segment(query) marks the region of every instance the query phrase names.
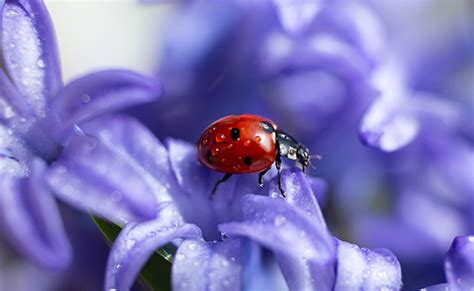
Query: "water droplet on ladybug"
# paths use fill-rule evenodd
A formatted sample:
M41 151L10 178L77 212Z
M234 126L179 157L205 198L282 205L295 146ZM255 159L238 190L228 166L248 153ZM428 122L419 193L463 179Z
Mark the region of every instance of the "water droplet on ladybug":
M258 135L256 136L255 137L255 141L258 143L262 142L261 141L261 137Z
M244 144L244 145L248 147L249 145L250 147L251 141L250 140L246 140Z
M218 135L215 137L215 141L219 143L224 141L226 137L225 134L221 133L223 134Z
M211 153L212 151L212 156L214 156L218 154L220 149L216 147L214 148L212 148Z

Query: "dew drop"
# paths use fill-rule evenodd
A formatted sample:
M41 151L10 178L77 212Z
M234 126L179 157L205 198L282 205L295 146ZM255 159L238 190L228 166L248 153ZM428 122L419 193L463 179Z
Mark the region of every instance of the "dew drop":
M228 279L224 279L222 283L223 286L225 287L229 287L230 285L230 281Z
M123 266L120 264L116 264L115 267L116 270L118 270Z
M230 257L229 259L231 262L235 262L236 261L235 257Z
M39 58L41 59L38 59L36 65L40 68L45 68L45 64L43 60L44 59Z
M285 223L286 222L286 218L283 216L280 215L278 216L274 219L274 224L277 228L278 227Z
M194 250L198 247L197 246L196 243L189 243L187 247L189 248L187 249Z
M258 135L256 136L255 137L255 141L258 143L262 142L261 141L261 137Z
M176 259L181 261L187 258L186 257L184 254L180 253L176 255Z
M111 192L110 196L111 200L115 202L120 202L118 201L122 200L123 196L122 192L117 190L115 190Z
M212 155L213 156L214 156L218 154L220 149L216 147L214 147L214 149L213 147L211 151Z
M368 278L371 274L371 271L369 269L365 269L367 270L364 270L363 275L364 278Z
M150 237L155 237L156 236L156 232L152 231L148 233L147 236Z
M87 103L90 102L91 98L89 95L85 94L80 97L80 98L83 103Z
M244 143L244 145L248 147L249 145L250 147L251 141L252 140L246 140Z
M225 134L221 133L223 134L218 135L215 137L215 141L219 143L223 142L226 138Z

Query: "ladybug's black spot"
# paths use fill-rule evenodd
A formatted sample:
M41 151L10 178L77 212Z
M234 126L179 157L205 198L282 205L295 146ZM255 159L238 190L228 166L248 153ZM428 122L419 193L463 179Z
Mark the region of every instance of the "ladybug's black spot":
M212 155L212 153L210 149L207 153L207 161L211 164L213 164L215 161L215 159Z
M233 140L238 140L240 137L240 130L237 128L232 128L230 132L231 132L231 136Z
M245 165L249 165L247 166L251 165L252 161L252 158L249 156L245 156L247 157L244 157L243 161Z

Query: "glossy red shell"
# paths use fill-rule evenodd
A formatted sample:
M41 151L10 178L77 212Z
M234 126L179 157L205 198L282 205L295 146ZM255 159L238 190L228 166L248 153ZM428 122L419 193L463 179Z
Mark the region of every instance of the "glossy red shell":
M266 121L276 127L273 121L256 115L247 114L241 115L234 115L223 117L212 124L204 130L198 142L198 158L201 163L212 170L231 174L252 173L261 171L269 167L274 163L276 154L275 141L275 134L265 132L262 126L262 122ZM239 131L238 138L236 139L235 128ZM234 134L231 133L234 129Z

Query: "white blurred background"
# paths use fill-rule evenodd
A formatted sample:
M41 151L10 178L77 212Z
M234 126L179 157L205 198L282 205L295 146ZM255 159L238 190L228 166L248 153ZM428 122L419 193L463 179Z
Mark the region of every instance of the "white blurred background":
M75 1L63 0L45 0L54 23L60 51L64 81L67 82L73 78L93 71L111 68L126 68L145 73L150 73L156 70L159 58L159 41L164 30L164 23L174 6L171 2L157 5L153 4L137 5L137 0L79 0Z

